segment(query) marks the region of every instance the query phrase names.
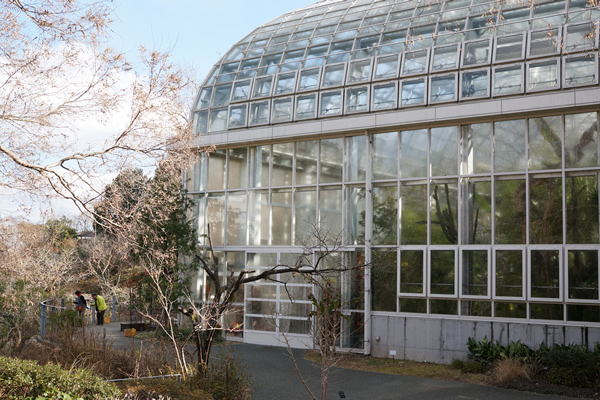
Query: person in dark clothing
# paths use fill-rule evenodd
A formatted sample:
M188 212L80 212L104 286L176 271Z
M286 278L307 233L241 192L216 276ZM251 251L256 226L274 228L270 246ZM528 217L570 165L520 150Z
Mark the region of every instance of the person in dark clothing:
M81 292L81 291L77 290L75 293L77 297L76 298L74 302L76 310L78 311L79 315L83 322L85 315L85 311L88 307L85 298Z

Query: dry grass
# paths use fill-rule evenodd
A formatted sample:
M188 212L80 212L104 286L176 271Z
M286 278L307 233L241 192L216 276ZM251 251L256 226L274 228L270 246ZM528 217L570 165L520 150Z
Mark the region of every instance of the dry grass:
M459 370L451 368L449 365L400 360L395 360L387 358L378 358L355 354L347 354L335 365L338 367L357 370L381 373L437 379L446 380L458 381L477 384L482 384L486 382L486 374L482 373L464 373ZM314 362L319 362L319 356L317 352L308 352L306 356L307 359Z
M532 375L531 367L527 364L515 359L508 358L499 360L494 363L490 371L490 378L493 383L498 384L502 384L523 378L527 379L531 379Z

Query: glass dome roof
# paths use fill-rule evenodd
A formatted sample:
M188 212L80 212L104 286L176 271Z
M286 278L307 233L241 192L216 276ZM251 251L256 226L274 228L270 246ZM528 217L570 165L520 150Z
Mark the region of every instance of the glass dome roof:
M443 102L529 93L537 90L558 89L585 84L597 84L597 73L587 82L580 75L597 68L597 35L592 22L600 18L600 10L587 0L538 0L534 6L527 0L326 0L285 14L259 27L233 46L215 66L201 88L194 109L196 133L211 133L232 129L432 104ZM576 54L587 53L589 61L585 72L572 72L568 82L560 78L561 54L568 61ZM571 59L572 71L585 64L585 60ZM558 83L544 86L553 79Z

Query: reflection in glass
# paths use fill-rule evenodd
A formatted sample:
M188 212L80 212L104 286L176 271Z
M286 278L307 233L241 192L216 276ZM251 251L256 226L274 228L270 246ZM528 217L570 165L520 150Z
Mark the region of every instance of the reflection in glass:
M210 118L209 123L208 132L213 132L222 131L227 129L227 118L228 112L227 107L223 109L214 109L210 110Z
M457 126L447 126L449 127L436 128L432 128L430 132L431 148L431 176L443 176L456 175L458 166L458 143Z
M431 222L431 244L458 244L458 214L457 210L458 204L458 186L456 182L448 183L449 182L440 183L433 181L431 188L431 200L430 204Z
M562 321L564 318L564 308L563 304L532 303L530 303L530 319L536 319L555 320Z
M371 281L372 293L371 298L373 311L387 311L396 312L397 282L397 253L393 250L373 250L372 252L371 275Z
M432 66L432 72L436 72L445 70L450 69L456 69L458 66L458 45L451 45L453 46L437 47L434 50Z
M422 250L402 250L400 253L401 260L400 261L400 293L424 294L423 280L424 262L424 254Z
M511 180L495 180L495 244L512 244L525 243L526 239L526 186L525 179L515 179Z
M372 198L373 218L372 222L373 226L372 240L374 245L397 245L398 213L397 186L374 186Z
M271 181L271 186L290 186L292 183L292 170L294 153L294 147L293 143L282 143L273 145L273 163Z
M380 57L377 59L375 71L375 79L380 79L393 78L398 76L398 56L392 56L390 57Z
M514 65L516 66L500 67L494 68L494 95L502 95L516 93L521 93L523 90L523 78L522 65Z
M495 136L494 163L495 172L503 172L524 171L526 167L526 129L525 120L514 120L510 121L502 121L494 123Z
M529 170L536 170L557 169L561 167L562 157L562 120L560 116L553 116L549 117L533 118L529 119Z
M291 121L292 117L292 98L285 98L281 99L274 99L273 102L272 123L283 122Z
M597 35L596 29L594 23L584 23L586 24L572 25L567 26L566 39L565 45L566 51L571 52L591 48L595 46L595 39Z
M484 317L491 317L492 304L491 301L475 301L461 300L461 315L473 316Z
M268 245L268 240L270 228L269 223L269 213L268 192L264 191L250 191L248 194L248 211L249 221L248 225L249 235L249 245L261 246Z
M518 318L523 319L527 317L527 303L517 303L513 302L509 303L499 302L494 302L494 316L498 318L507 318L514 319Z
M242 127L246 125L246 120L247 106L248 105L244 104L239 106L233 106L230 108L229 123L229 127L232 128L238 127Z
M292 191L277 191L272 193L271 202L271 209L272 219L270 229L271 245L291 245L292 213Z
M333 92L327 92L321 93L320 110L320 115L322 116L341 115L342 109L342 94L341 90Z
M557 54L561 45L561 39L559 35L559 28L548 29L546 25L543 30L531 32L530 36L529 51L529 56L537 56Z
M491 181L481 181L473 179L466 179L462 181L463 189L463 199L462 203L463 211L462 217L463 221L462 229L463 233L463 243L470 244L490 244L492 232L492 219L491 208L492 202Z
M281 94L290 93L294 91L295 85L295 81L296 73L291 73L289 74L284 74L278 75L276 88L275 90L275 94Z
M371 71L371 60L361 60L359 61L355 61L350 64L350 69L348 79L348 84L367 81L370 79Z
M383 85L375 85L373 88L373 104L372 109L375 110L388 109L396 107L396 85L393 83L389 84Z
M301 91L315 89L318 87L319 81L319 75L320 69L316 68L317 69L304 70L301 72L299 85L298 90Z
M391 133L374 134L372 137L373 148L372 163L372 172L374 180L385 179L395 179L398 174L398 132L389 132Z
M489 95L489 82L488 80L489 70L484 70L469 72L462 72L462 89L461 94L463 98L488 97Z
M239 81L235 83L234 88L232 99L232 101L245 100L249 98L251 80L247 80L245 81Z
M531 250L531 296L535 298L560 298L559 286L560 274L560 254L558 250Z
M567 168L586 167L590 167L599 165L598 160L598 121L597 112L590 113L570 114L565 116L565 151L565 163Z
M524 44L523 35L516 35L500 37L496 38L496 50L494 56L496 62L505 61L515 59L522 59L523 55L523 48Z
M365 222L364 218L365 214L365 187L348 187L346 190L345 237L345 243L352 245L361 245L365 243Z
M562 178L542 178L530 177L530 196L529 209L530 231L530 243L535 244L558 244L562 243L562 230L563 226L562 211Z
M208 132L208 111L199 111L201 112L197 112L194 114L195 122L195 127L194 134L197 135Z
M598 250L569 250L568 255L568 299L586 299L599 300Z
M196 105L196 109L199 109L208 108L209 106L213 88L212 86L210 87L203 87L200 94L198 101Z
M549 61L545 62L534 63L530 64L528 70L529 70L528 89L531 90L539 90L550 89L559 87L557 65L556 61Z
M367 155L364 150L367 145L365 136L354 136L346 138L346 182L364 181L366 178L366 171Z
M227 84L225 85L215 86L215 90L212 101L211 106L214 107L228 105L231 93L232 88L232 84Z
M250 187L269 187L269 177L270 149L270 145L258 146L250 148Z
M359 88L355 88L347 89L346 98L346 112L354 112L367 111L369 98L368 93L368 87L361 87Z
M227 170L228 174L228 189L237 188L247 188L247 148L228 149L228 166Z
M406 131L402 131L400 134L400 178L407 178L426 177L428 168L427 149L428 148L427 133L427 129L420 129L422 130Z
M325 139L321 140L320 167L319 183L342 182L343 148L343 138L336 138L334 139Z
M483 41L470 42L464 44L463 55L463 66L471 66L489 63L489 56L490 52L489 45L489 40L485 40Z
M523 297L523 267L522 250L496 250L495 270L496 280L495 295L501 297Z
M250 114L250 125L265 124L269 122L269 100L257 103L251 103Z
M212 243L215 245L220 246L224 245L225 223L224 217L225 213L225 196L222 194L210 194L207 198L206 218L207 230L210 225L210 232Z
M328 242L333 242L342 232L342 190L338 188L328 188L330 187L320 189L319 196L319 221L320 227Z
M401 105L404 106L410 105L425 104L425 79L416 79L418 80L404 81L401 82L402 87L401 92Z
M207 184L207 190L225 190L226 174L225 176L226 168L226 150L217 150L212 152L208 158L208 171L207 176L209 176Z
M427 299L412 298L399 298L399 311L405 313L418 313L423 314L427 312Z
M404 53L404 60L403 64L402 75L405 76L415 74L422 74L427 73L428 65L428 55L429 53L425 50L416 51L407 53Z
M427 185L401 185L400 198L400 242L402 245L417 244L427 244L427 213L428 209L427 194Z
M294 230L295 234L295 239L294 241L296 245L309 245L314 243L314 228L316 224L316 199L317 197L315 189L305 189L295 191L294 197L295 221L295 226Z
M470 296L488 296L488 254L487 250L463 250L462 255L462 294Z
M299 119L313 118L316 117L316 97L315 93L310 95L302 96L298 96L296 104L296 118Z
M273 78L272 76L256 79L254 86L253 93L253 98L260 97L269 96L271 93L272 82Z
M565 82L566 86L576 86L597 83L597 69L598 71L597 58L594 56L587 55L585 56L569 58L565 59Z
M599 244L599 223L598 194L598 175L597 173L587 176L566 176L566 225L567 243L574 244L582 243Z
M455 259L453 250L432 250L430 254L431 258L430 273L430 294L455 295Z
M462 125L462 138L463 174L474 174L487 173L491 172L492 136L490 123L484 123L480 124Z
M453 73L452 75L442 76L435 76L431 77L431 86L430 101L433 102L449 101L456 100L456 96L457 97L455 88L456 84L456 77Z
M317 166L318 144L318 140L313 140L311 141L302 141L296 143L296 149L295 184L300 185L317 184Z

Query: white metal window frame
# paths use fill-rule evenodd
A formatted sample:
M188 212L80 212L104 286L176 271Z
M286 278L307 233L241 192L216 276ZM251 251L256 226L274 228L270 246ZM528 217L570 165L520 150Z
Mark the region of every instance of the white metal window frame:
M273 102L271 108L271 124L290 122L293 120L294 114L294 96L283 96L285 97L280 97L273 99ZM275 114L274 116L275 108L275 104L278 103L282 103L287 101L290 101L291 104L290 109L290 114L288 119L282 120L275 120Z
M458 94L458 72L454 72L452 73L440 74L434 75L430 75L428 78L429 86L428 84L429 90L429 104L435 104L452 103L457 102L459 97ZM433 97L434 96L433 83L436 80L446 78L450 78L448 77L453 77L454 81L454 95L452 99L434 100Z
M598 38L597 25L593 22L585 22L579 23L568 24L564 26L563 54L571 54L575 52L589 51L598 48ZM582 27L587 25L590 29L589 33L584 36L584 43L575 47L569 46L569 37L571 33L569 31L578 27ZM591 39L586 36L591 34L594 36Z
M399 75L400 68L402 60L401 53L395 55L393 54L377 56L375 59L373 70L373 76L372 80L375 81L385 80L392 79L397 79ZM379 77L377 75L377 69L379 65L381 60L390 59L390 60L396 58L396 71L394 75L390 75Z
M533 245L528 247L527 252L527 301L544 302L563 302L564 298L565 285L564 284L565 279L564 274L565 269L564 265L562 245ZM535 251L558 251L559 269L559 297L555 298L548 298L532 297L532 272L531 253Z
M527 59L546 57L555 55L559 55L561 53L562 35L562 26L558 26L550 28L545 29L530 31L528 32L527 43L527 51L526 53ZM531 53L531 47L534 42L533 41L532 36L535 34L544 34L543 40L549 40L555 43L555 51L548 53L539 54L533 55ZM548 32L556 30L556 36L553 36Z
M256 126L265 125L269 124L270 120L270 112L271 114L270 105L270 99L263 99L265 100L255 101L250 103L249 109L248 122L248 126ZM268 108L267 113L267 121L265 122L253 122L252 117L253 112L253 108L262 105L264 105L266 103Z
M487 39L479 39L464 41L462 44L462 51L461 58L460 62L461 68L469 68L481 66L490 64L493 51L492 42L492 38ZM466 59L467 55L467 48L472 45L475 46L480 43L482 44L487 43L488 52L486 60L484 61L473 63L467 63Z
M508 96L518 94L523 94L525 91L525 77L524 72L525 68L523 63L516 64L511 64L501 65L493 67L492 71L491 88L491 97L497 97ZM516 68L518 67L520 71L521 81L521 85L518 91L503 93L496 93L496 78L498 70L505 69Z
M417 50L409 51L405 51L403 54L401 66L401 71L400 76L404 78L407 77L423 75L427 75L429 71L430 48L426 48ZM423 57L424 62L424 66L422 70L418 71L407 70L406 63L411 60L411 55L416 55L419 54L423 54L422 59Z
M510 35L498 36L494 38L494 43L493 59L494 63L501 63L518 61L524 59L526 52L526 36L527 36L526 32L522 32L524 33L514 34ZM499 60L497 59L498 53L498 41L501 40L514 37L516 38L520 36L521 42L521 54L517 57L510 58Z
M338 63L329 65L325 65L321 74L321 78L319 88L322 89L326 89L339 87L343 87L345 84L346 71L348 63L344 62L345 63ZM336 68L341 68L342 82L338 84L325 85L325 78L328 71Z
M252 88L251 97L249 97L253 100L257 99L270 97L274 90L274 75L265 75L267 76L262 76L254 78L254 83ZM256 92L258 89L261 81L265 82L270 81L270 89L268 93L264 94L257 94Z
M458 281L459 297L463 299L476 300L481 300L485 299L490 300L492 299L492 290L491 286L492 278L492 259L491 261L492 252L489 245L473 245L471 246L462 246L458 248L459 253L458 264L459 277ZM464 293L463 283L464 273L463 268L464 252L466 251L485 251L487 255L487 295L469 295Z
M234 129L243 128L247 127L248 123L248 103L240 103L242 104L238 104L230 105L228 115L228 124L227 122L228 129ZM240 108L244 108L244 120L243 124L237 125L232 125L232 118L231 120L232 114L232 110L235 109L242 109Z
M428 282L427 278L428 274L428 269L429 249L425 246L402 246L397 249L397 298L403 297L401 298L413 297L426 299L428 291ZM423 256L422 277L422 291L419 293L405 293L400 290L401 286L401 251L421 251Z
M319 67L313 67L302 69L298 72L296 86L296 92L300 93L312 91L319 89L321 83L322 67L318 66ZM307 88L301 88L301 82L303 73L310 73L314 71L318 71L316 73L316 86Z
M563 267L564 279L564 302L568 304L590 304L588 305L600 304L600 295L598 299L589 299L569 298L569 261L568 256L570 251L595 251L599 253L598 245L568 245L564 247L563 262ZM600 281L600 262L597 267L598 269L598 278ZM599 258L600 261L600 254L598 254ZM597 283L600 285L600 282Z
M581 87L583 86L598 85L598 52L588 53L590 52L582 54L581 53L573 55L566 56L562 58L562 82L563 88ZM569 84L567 81L567 70L566 70L568 62L574 59L587 59L594 62L595 64L593 81L579 84Z
M345 94L344 97L344 114L355 114L369 112L370 110L371 95L370 92L370 85L364 85L362 86L356 86L348 87L344 89ZM366 109L362 110L353 110L349 109L350 106L349 101L351 97L349 93L351 91L356 91L362 89L366 90Z
M326 118L339 116L343 115L344 111L344 91L341 87L337 89L329 90L319 92L319 97L318 118ZM340 111L337 113L323 113L322 107L320 107L324 104L323 97L325 95L329 95L335 93L339 94L340 98Z
M368 59L362 58L364 59L359 59L350 61L346 73L346 86L355 85L362 85L372 80L371 78L373 75L373 68L374 62L373 58ZM353 68L353 66L358 64L368 64L369 71L366 79L352 81L351 79Z
M493 247L492 260L492 299L503 302L520 301L526 301L527 283L528 270L527 263L528 251L525 245L497 245ZM521 278L521 296L500 296L496 294L497 282L496 276L497 272L496 263L496 253L499 251L520 251L521 253L522 265Z
M484 68L465 70L461 71L460 75L459 92L459 101L467 101L485 98L491 98L491 89L490 91L491 83L491 71L489 67ZM481 95L473 96L465 96L463 92L463 85L466 74L475 73L479 72L486 72L487 88L486 93Z
M317 118L319 106L317 93L308 93L304 94L295 95L295 99L293 111L293 117L294 121L304 120L308 120ZM298 110L299 104L302 100L306 98L310 98L310 97L314 98L314 102L315 106L313 115L305 116L298 116Z
M461 57L461 43L456 43L454 44L438 46L434 47L431 56L431 69L430 67L432 73L441 72L449 70L454 70L459 68ZM436 55L440 51L448 49L454 47L456 57L456 61L454 65L450 66L450 65L437 68L434 63Z
M424 76L419 78L407 79L400 80L399 85L399 99L398 104L400 108L405 108L423 106L428 104L428 93L429 83L427 77ZM418 82L423 82L423 101L419 103L409 104L402 104L402 93L405 85L417 83Z
M297 80L299 75L297 71L289 71L287 72L282 72L276 75L275 83L274 85L273 92L273 96L285 96L293 94L298 84ZM290 76L293 75L294 77L294 82L292 86L289 90L284 92L278 93L278 87L279 83L283 76L284 77Z
M456 246L439 246L428 246L427 253L427 259L428 261L426 266L427 272L426 276L427 276L426 286L427 288L427 297L430 299L458 299L459 295L458 284L459 282L458 277L459 275L457 270L458 268L458 256L459 248ZM431 288L431 279L432 275L431 271L432 263L432 252L436 251L452 251L454 254L454 283L453 281L454 289L454 294L442 294L432 293Z
M393 81L389 82L376 84L373 84L371 88L371 101L370 99L371 106L371 110L374 111L386 110L395 109L398 107L398 97L399 99L398 90L398 81ZM377 89L383 87L388 86L393 86L395 91L394 99L394 104L388 107L378 108L375 105L375 93Z
M526 92L529 93L557 90L561 88L561 81L560 58L551 58L542 60L530 61L526 63L526 75L525 80ZM554 87L540 88L531 88L530 85L532 84L530 75L532 67L542 64L550 64L555 63L556 73L556 84Z

